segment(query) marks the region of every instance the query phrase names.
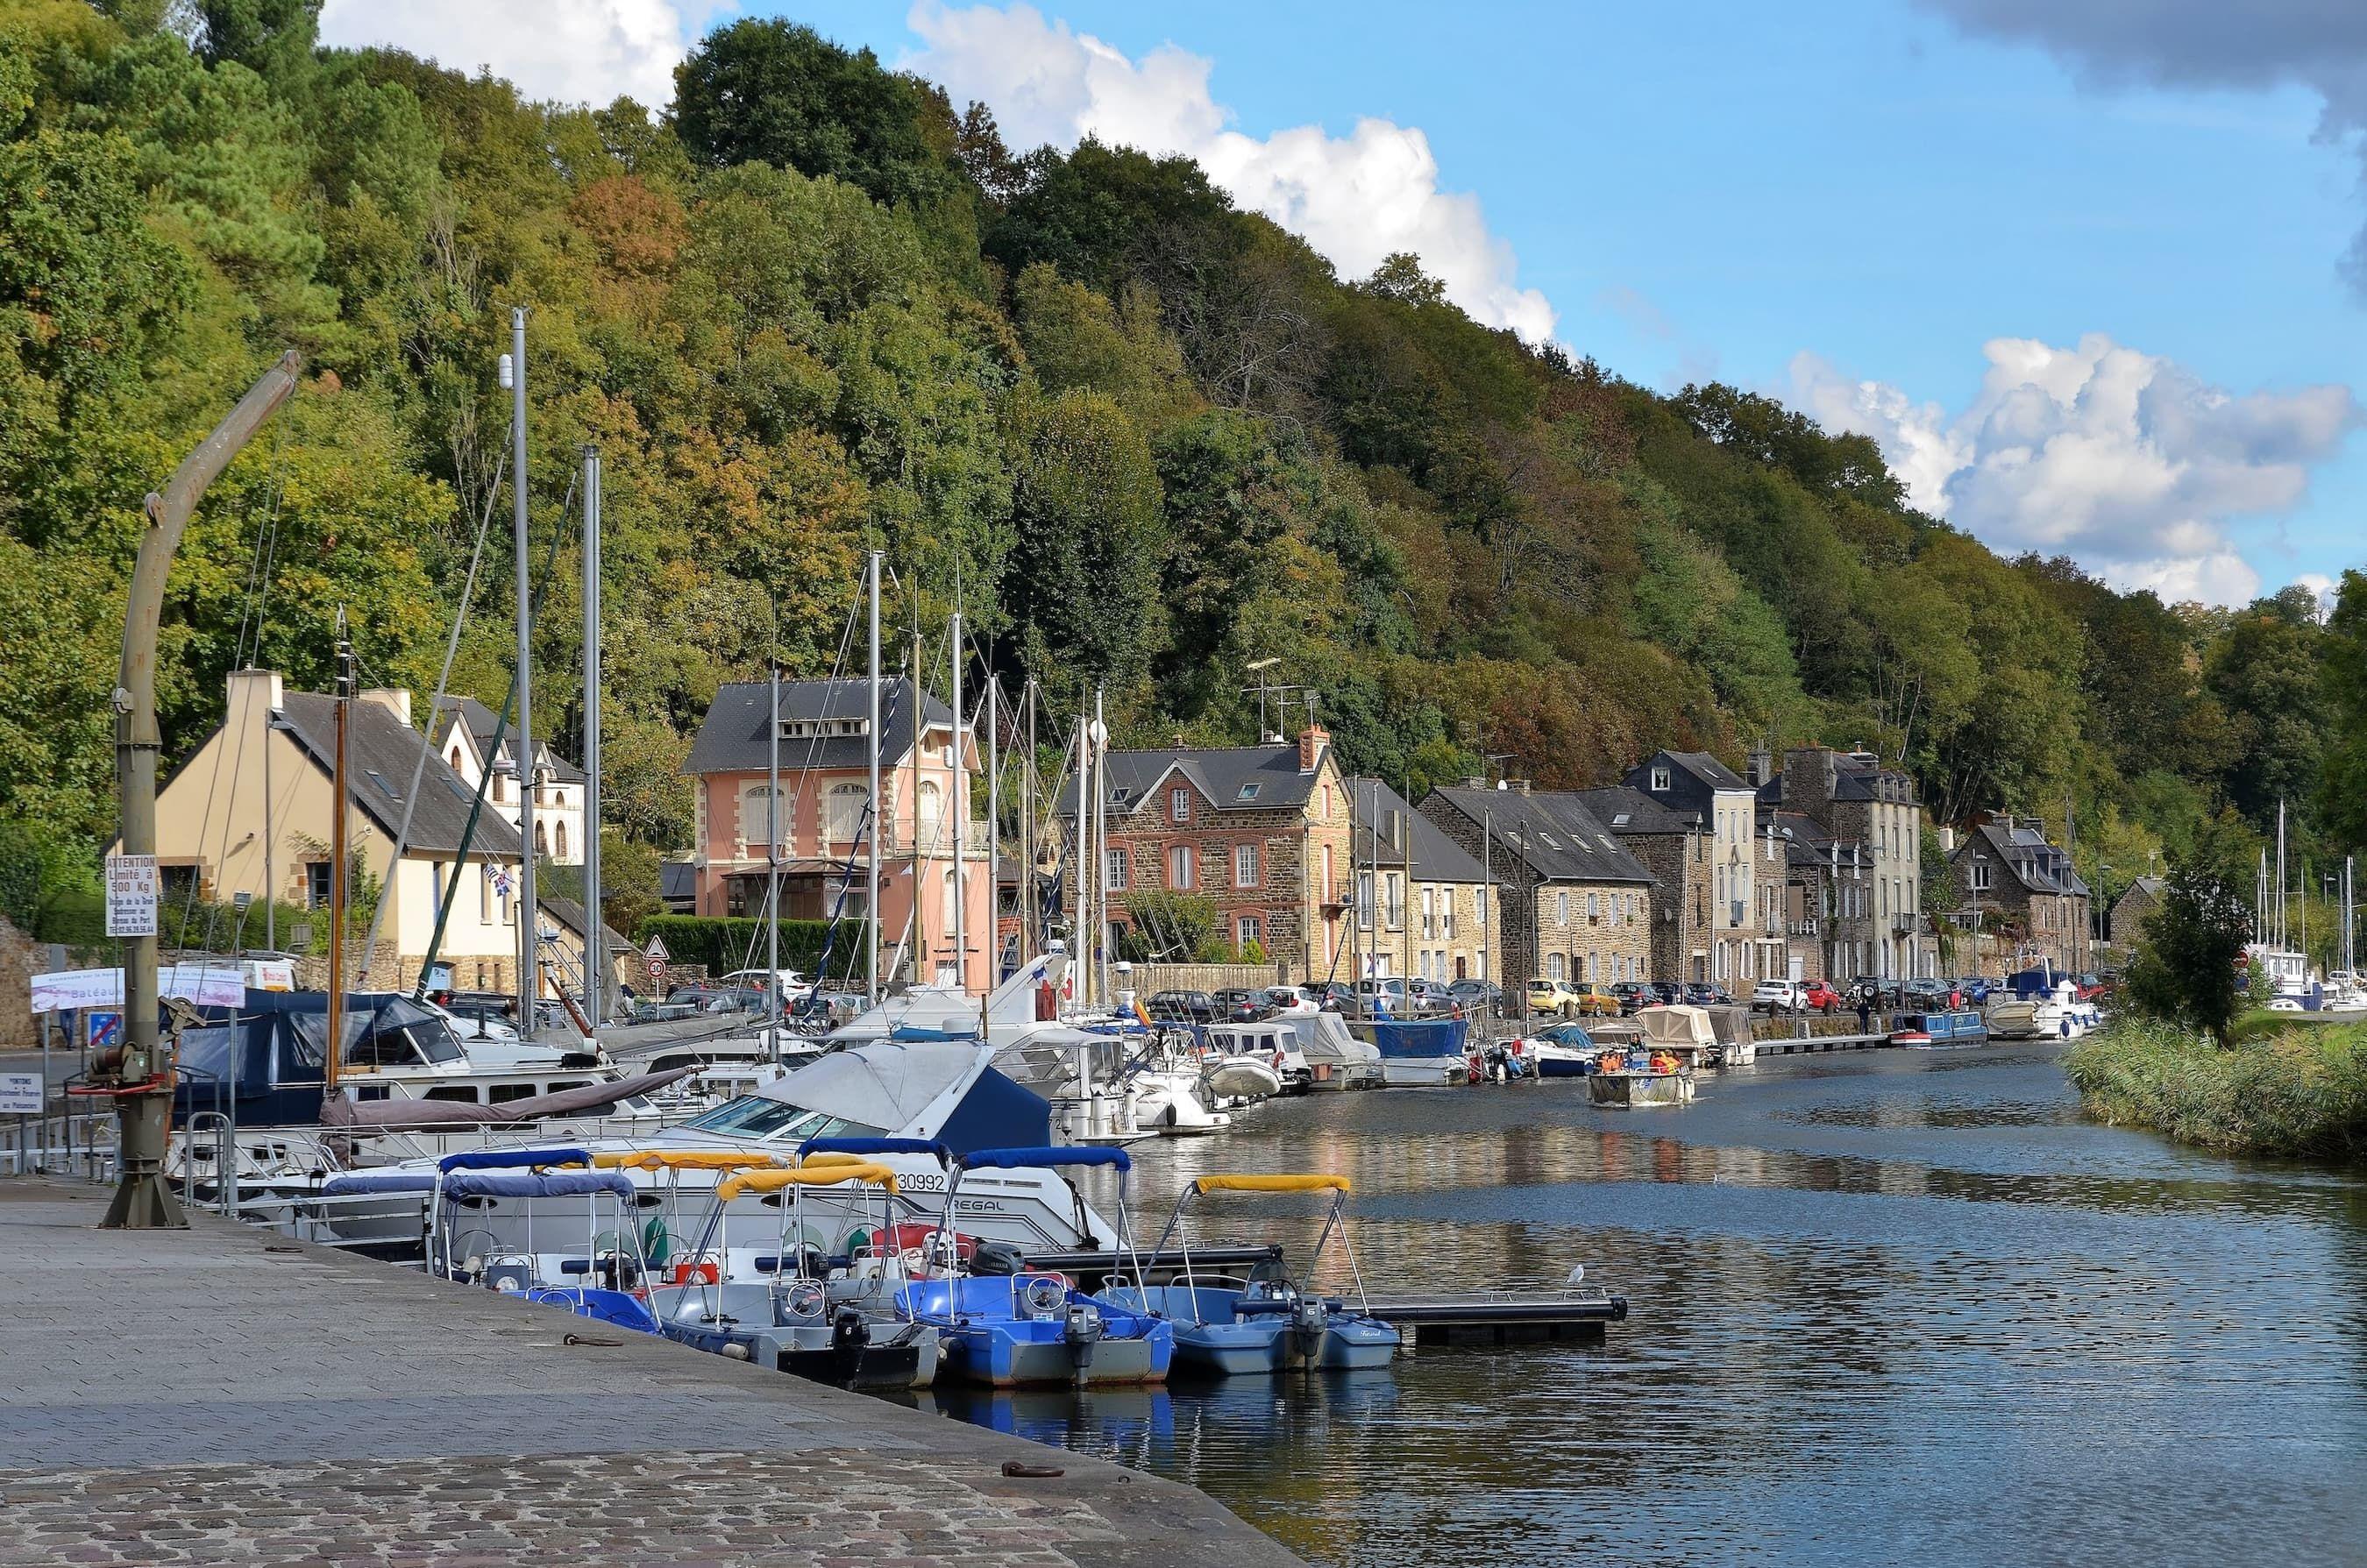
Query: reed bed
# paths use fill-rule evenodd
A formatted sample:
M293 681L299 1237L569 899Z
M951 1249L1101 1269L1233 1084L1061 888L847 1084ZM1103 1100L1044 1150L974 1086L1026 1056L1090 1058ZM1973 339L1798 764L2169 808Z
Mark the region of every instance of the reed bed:
M2230 1153L2360 1159L2367 1156L2367 1026L2270 1022L2277 1014L2245 1020L2237 1043L2222 1050L2204 1036L2156 1021L2122 1020L2071 1048L2065 1067L2090 1116L2111 1124L2146 1127L2177 1140Z

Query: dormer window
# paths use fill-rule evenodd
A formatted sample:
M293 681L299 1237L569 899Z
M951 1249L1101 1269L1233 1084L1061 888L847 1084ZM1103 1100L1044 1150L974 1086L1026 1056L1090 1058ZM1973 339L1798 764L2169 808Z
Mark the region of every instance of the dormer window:
M1650 789L1656 792L1666 792L1670 790L1672 786L1671 770L1667 766L1655 764L1651 770L1650 776Z

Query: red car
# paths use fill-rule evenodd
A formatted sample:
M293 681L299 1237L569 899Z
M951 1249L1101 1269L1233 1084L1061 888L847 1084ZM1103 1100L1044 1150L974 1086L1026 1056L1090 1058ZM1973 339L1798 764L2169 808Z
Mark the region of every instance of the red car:
M1822 980L1809 980L1802 983L1802 1004L1804 1008L1830 1013L1843 1008L1844 1002L1840 995Z

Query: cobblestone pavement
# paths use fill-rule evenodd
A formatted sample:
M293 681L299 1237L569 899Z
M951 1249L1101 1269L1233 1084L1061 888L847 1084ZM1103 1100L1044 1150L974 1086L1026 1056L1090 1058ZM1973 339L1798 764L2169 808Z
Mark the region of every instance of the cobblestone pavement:
M325 1563L352 1568L457 1568L460 1563L855 1564L874 1568L916 1563L1172 1565L1180 1551L1217 1564L1290 1564L1295 1559L1198 1492L1104 1463L644 1337L603 1330L553 1311L198 1215L189 1232L101 1232L99 1190L22 1179L0 1184L0 1564ZM1058 1478L1004 1478L1011 1459L1063 1470ZM570 1331L613 1343L567 1346Z

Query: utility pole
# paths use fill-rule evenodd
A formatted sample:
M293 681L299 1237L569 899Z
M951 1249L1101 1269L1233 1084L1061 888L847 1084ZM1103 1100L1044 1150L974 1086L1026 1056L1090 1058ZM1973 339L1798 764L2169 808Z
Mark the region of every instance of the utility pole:
M512 352L506 363L506 382L513 394L512 472L515 611L515 653L518 724L513 745L520 799L520 873L516 910L519 961L517 1032L521 1042L532 1037L538 993L538 947L535 828L535 747L531 704L531 581L527 475L527 312L522 307L512 311Z
M608 968L601 892L601 468L597 448L587 444L583 449L584 507L583 541L583 741L586 781L583 840L586 927L584 934L584 998L586 1017L595 1028L606 1017L608 1004Z
M291 350L260 378L211 434L180 463L164 490L146 497L146 522L128 592L118 686L114 694L122 854L152 857L156 852L156 775L161 739L155 711L156 653L161 610L171 565L188 521L209 485L295 389L300 360ZM159 1052L158 937L153 930L124 939L124 1047L116 1073L119 1119L119 1186L102 1223L106 1228L180 1228L187 1222L163 1172L175 1086Z
M337 1094L342 1066L345 982L344 943L349 890L346 865L350 804L348 772L350 710L353 693L353 659L345 608L341 604L336 613L336 673L334 709L329 944L329 975L326 1003L326 1039L324 1046L324 1091L328 1096Z

